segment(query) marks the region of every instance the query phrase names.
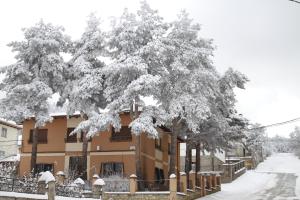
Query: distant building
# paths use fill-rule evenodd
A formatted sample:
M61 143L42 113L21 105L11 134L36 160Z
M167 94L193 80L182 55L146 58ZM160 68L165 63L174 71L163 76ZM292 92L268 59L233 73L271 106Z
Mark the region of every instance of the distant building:
M212 156L210 152L205 151L201 151L200 154L200 171L220 171L222 170L222 166L225 162L225 152L221 152L219 151L217 152ZM185 153L186 144L184 143L183 142L180 146L180 167L181 171L185 171L185 157L186 151ZM192 151L192 169L195 170L196 160L196 152L194 148Z
M22 126L17 125L13 123L3 120L0 119L0 163L1 161L2 160L7 159L10 157L14 157L18 155L19 153L19 149L20 145L19 136L21 136L22 130Z

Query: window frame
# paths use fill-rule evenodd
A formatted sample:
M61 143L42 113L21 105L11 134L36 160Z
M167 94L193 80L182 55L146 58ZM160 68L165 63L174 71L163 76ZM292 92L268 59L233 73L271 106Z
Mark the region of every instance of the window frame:
M36 143L41 144L47 144L48 142L48 129L38 129L38 142ZM30 128L29 135L28 144L32 144L33 140L33 131L35 130L31 129ZM40 133L41 135L44 134L47 136L45 138L41 137L44 139L40 139L39 137Z
M115 130L113 126L111 129L111 139L110 137L111 142L127 142L132 141L132 137L131 128L128 126L122 126L119 132L115 132Z
M124 176L124 170L125 172L124 167L125 167L124 162L102 162L100 166L100 175L104 177L110 177L108 176L118 175L122 177ZM105 170L104 165L106 164L111 164L115 165L117 164L121 164L122 168L122 170L120 174L116 173L116 172L115 170L114 174L104 174L104 168ZM114 170L116 167L117 166L113 166Z
M2 126L1 133L1 137L6 138L7 138L7 128L3 127Z

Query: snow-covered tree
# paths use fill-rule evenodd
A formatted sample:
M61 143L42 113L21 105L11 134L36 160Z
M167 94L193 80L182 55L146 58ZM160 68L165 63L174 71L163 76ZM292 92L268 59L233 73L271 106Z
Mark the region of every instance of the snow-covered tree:
M295 152L295 153L300 159L300 127L296 126L294 129L294 131L290 133L290 139L289 146L290 144L290 149Z
M106 105L106 101L103 95L104 85L104 76L103 71L104 63L98 58L103 55L105 51L105 33L100 30L100 20L93 14L91 14L87 22L87 27L79 40L73 43L72 54L72 58L69 62L64 75L67 80L64 86L64 90L58 103L60 104L67 102L67 113L72 114L79 110L85 120L86 119L93 117L94 113L98 113L100 108L104 109ZM86 129L79 134L83 134L83 146L82 150L83 156L83 178L87 179L87 158L88 138L92 135L88 135ZM75 132L70 134L76 134Z
M52 119L49 113L47 100L56 92L60 92L64 81L63 73L64 73L65 64L61 54L68 51L69 43L69 38L63 33L64 29L61 27L48 24L41 21L34 26L23 30L25 39L24 41L11 42L9 45L16 54L16 58L17 62L7 67L6 75L1 86L2 91L6 92L6 97L0 101L1 117L18 122L21 122L32 117L35 119L35 127L33 133L31 164L31 169L35 169L37 148L37 138L38 128L43 126Z

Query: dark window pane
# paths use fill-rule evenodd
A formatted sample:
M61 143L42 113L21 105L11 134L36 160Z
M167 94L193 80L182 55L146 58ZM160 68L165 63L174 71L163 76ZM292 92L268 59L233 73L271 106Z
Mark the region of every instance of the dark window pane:
M132 140L131 130L132 129L127 126L122 126L119 132L116 132L114 128L112 126L112 138L111 136L112 141L128 141Z
M38 129L38 142L39 144L43 144L47 143L47 139L48 129ZM30 130L29 141L27 142L32 143L33 139L33 131L32 129Z
M76 143L77 141L77 134L70 135L70 133L76 128L69 128L67 129L66 142L69 143Z
M37 173L48 171L54 172L53 171L53 164L39 163L40 164L36 164Z
M107 177L108 176L118 175L119 176L123 176L124 166L124 164L123 163L109 162L107 163L102 163L101 169L101 173L102 175Z

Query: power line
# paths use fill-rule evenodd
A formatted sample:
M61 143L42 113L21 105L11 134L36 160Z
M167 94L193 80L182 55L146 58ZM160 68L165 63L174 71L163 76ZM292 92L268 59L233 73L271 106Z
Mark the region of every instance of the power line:
M290 120L277 123L267 125L253 128L247 129L250 130L254 130L267 128L272 127L279 126L295 122L300 120L300 117L296 118Z
M300 1L294 0L289 0L289 1L300 4Z

